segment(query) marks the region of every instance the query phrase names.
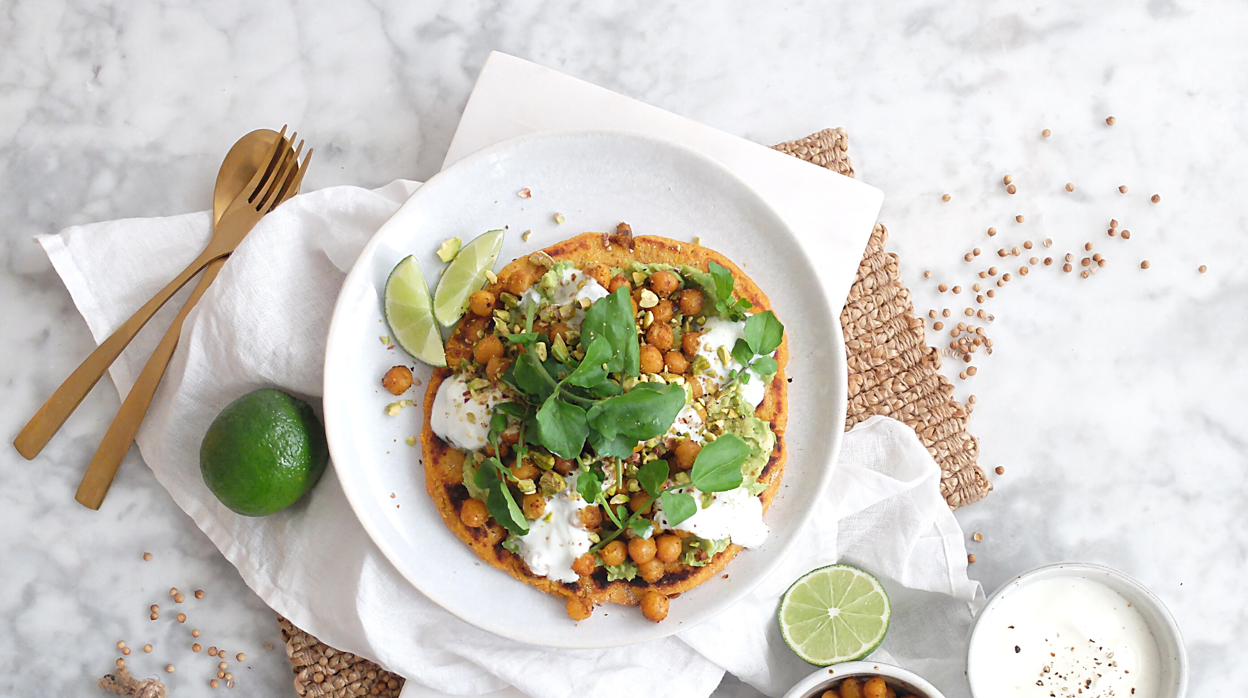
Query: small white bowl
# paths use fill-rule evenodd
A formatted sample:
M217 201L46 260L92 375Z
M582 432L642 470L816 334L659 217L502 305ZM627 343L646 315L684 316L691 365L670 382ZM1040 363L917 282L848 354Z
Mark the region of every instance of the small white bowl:
M854 661L835 665L816 671L790 689L782 698L819 698L822 692L829 689L833 684L850 677L868 678L878 676L885 678L889 684L906 690L919 698L945 698L931 683L916 674L900 667L882 662L864 661Z
M1123 597L1136 609L1147 625L1157 645L1161 672L1158 687L1158 698L1185 698L1188 674L1186 653L1179 629L1173 617L1163 603L1145 587L1127 575L1107 567L1089 563L1058 563L1037 568L1019 575L996 590L979 613L971 636L967 657L967 677L974 698L995 698L982 689L976 692L974 658L977 639L983 638L979 631L983 619L993 613L1003 592L1039 580L1066 577L1077 577L1099 582Z

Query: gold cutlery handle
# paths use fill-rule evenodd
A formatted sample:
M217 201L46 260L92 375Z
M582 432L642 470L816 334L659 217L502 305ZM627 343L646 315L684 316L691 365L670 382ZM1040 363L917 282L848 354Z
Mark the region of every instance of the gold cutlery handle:
M90 509L98 510L114 479L119 467L136 435L176 348L185 319L212 283L227 258L218 258L209 264L181 310L142 370L102 440L86 471L75 496L76 500Z
M38 455L133 338L159 309L198 272L214 259L222 257L228 250L223 251L218 247L211 245L198 258L127 320L91 353L48 399L30 420L14 440L14 446L23 457L31 460Z

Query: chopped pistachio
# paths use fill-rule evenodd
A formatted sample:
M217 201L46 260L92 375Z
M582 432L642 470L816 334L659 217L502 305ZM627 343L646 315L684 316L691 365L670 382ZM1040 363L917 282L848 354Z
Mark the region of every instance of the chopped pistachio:
M385 408L385 413L389 416L393 417L399 415L401 408L400 403L396 402L388 404Z
M640 272L633 272L631 275L634 283L639 286L645 283L646 277L644 273Z
M677 472L673 478L674 482L679 485L686 485L691 483L691 478L688 472L682 471Z
M539 451L534 450L530 452L530 456L535 463L540 469L548 471L552 469L555 463L555 459L553 455L547 453L543 453Z
M536 486L532 479L522 479L517 481L517 487L523 494L534 494L537 490Z
M494 284L498 284L498 277L492 270L486 269L485 274L489 283Z
M592 301L587 297L583 297L575 301L580 305L581 309L588 309L592 305Z
M627 481L627 491L634 493L640 491L640 487L639 483L635 480L631 479Z
M551 497L567 488L564 478L557 473L552 471L548 471L542 474L539 483L540 489L542 494L547 497Z
M511 312L503 309L493 310L494 317L500 320L504 323L509 323L512 319Z
M732 359L729 349L725 346L720 345L716 351L721 363L726 366Z
M528 259L533 265L549 267L554 266L555 260L546 252L540 250L531 254Z
M416 442L416 437L412 436L410 436L404 441L410 446L415 446Z
M537 342L534 348L536 355L539 361L546 361L548 357L547 346L545 342Z
M387 347L390 343L390 337L386 336L380 336L379 339L383 345L387 345Z
M443 242L437 251L438 258L444 263L450 263L457 255L462 247L462 240L458 237L452 237Z
M699 236L695 236L693 239L693 243L696 245L701 245L702 243L702 238Z
M561 213L556 212L553 217L554 221L558 224L564 223L567 218Z
M574 316L577 309L577 302L570 302L564 305L559 308L559 315L564 320L570 319Z
M622 387L625 392L630 390L638 383L638 378L630 376L625 378Z
M596 533L592 532L588 532L587 537L591 543L596 544L601 540L600 536Z
M519 307L519 298L515 295L504 291L499 294L499 299L505 308L510 309L514 309Z
M610 504L615 505L627 503L629 499L628 495L623 493L619 493L611 497L609 501Z
M642 289L638 303L641 308L649 309L654 307L658 304L659 300L658 296L649 289Z
M471 380L467 384L470 391L474 391L489 387L491 383L488 379L479 377Z
M522 241L527 242L530 240L532 234L532 230L526 230L521 234Z
M555 339L552 343L550 349L550 354L557 360L562 363L567 363L570 357L568 351L563 335L556 335Z

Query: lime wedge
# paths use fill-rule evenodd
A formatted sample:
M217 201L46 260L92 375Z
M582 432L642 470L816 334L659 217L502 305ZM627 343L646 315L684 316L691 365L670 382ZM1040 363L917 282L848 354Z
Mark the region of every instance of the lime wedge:
M469 298L472 293L482 288L486 279L486 272L492 268L501 249L505 230L493 230L480 235L464 246L445 270L434 294L434 314L440 324L449 328L462 317L469 304Z
M887 594L878 581L868 573L847 565L833 565L811 571L794 582L782 598L778 615L782 636L791 649L802 659L814 665L823 666L862 659L879 646L888 629L891 609Z
M430 293L422 271L413 256L407 256L394 268L387 280L384 293L384 313L397 344L415 358L427 364L437 367L446 366L446 360L442 337L432 314Z

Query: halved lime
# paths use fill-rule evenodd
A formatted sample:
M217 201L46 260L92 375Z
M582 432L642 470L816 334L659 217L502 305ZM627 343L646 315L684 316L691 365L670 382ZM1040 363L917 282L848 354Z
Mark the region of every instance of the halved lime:
M430 293L422 271L413 256L407 256L397 265L388 277L384 293L384 314L397 344L414 357L427 364L437 367L446 366L446 360L442 337L432 314Z
M861 659L878 647L887 632L891 611L889 599L884 589L872 575L848 565L832 565L811 571L794 582L782 598L778 615L782 636L791 649L802 659L814 665L823 666Z
M440 324L449 328L462 317L468 306L470 294L482 288L486 279L486 272L492 268L501 249L505 230L493 230L480 235L464 246L445 270L434 294L434 314Z

